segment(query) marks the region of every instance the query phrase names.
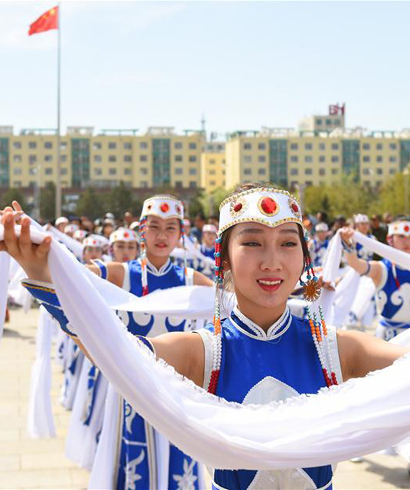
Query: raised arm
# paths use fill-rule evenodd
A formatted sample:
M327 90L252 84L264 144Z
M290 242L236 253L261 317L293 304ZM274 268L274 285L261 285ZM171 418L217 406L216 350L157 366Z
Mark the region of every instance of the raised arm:
M376 261L371 261L369 262L363 259L358 258L355 250L353 246L352 238L354 233L353 229L347 227L341 228L340 234L341 238L344 243L344 248L348 264L354 269L361 275L365 275L373 280L376 287L380 284L382 277L382 266L380 262Z

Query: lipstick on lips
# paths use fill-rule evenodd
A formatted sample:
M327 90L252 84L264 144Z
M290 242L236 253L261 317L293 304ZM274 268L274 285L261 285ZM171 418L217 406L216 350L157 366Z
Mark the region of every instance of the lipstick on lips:
M278 290L283 280L279 278L261 278L256 280L258 284L263 290L271 292Z

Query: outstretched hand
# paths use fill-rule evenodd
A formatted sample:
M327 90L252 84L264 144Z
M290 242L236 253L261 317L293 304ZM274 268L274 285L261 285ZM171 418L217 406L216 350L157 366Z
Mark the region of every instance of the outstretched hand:
M1 213L1 222L4 226L4 240L0 242L0 251L5 251L18 262L25 271L29 278L47 282L51 280L47 262L48 253L50 249L51 237L46 237L39 245L32 243L30 232L30 220L27 216L23 216L23 210L17 201L13 201L13 208L7 206ZM21 226L21 232L18 238L15 232L15 225L18 221Z

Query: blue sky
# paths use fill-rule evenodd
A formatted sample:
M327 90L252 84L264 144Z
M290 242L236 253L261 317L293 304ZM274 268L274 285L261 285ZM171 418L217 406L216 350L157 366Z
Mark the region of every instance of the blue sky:
M300 118L311 113L326 113L329 103L346 102L348 127L362 126L370 130L410 128L410 67L408 51L410 43L410 2L197 2L129 2L116 1L72 2L62 1L62 128L71 125L88 125L97 128L138 128L143 132L149 125L175 126L177 130L199 128L201 115L205 114L208 130L224 132L240 129L258 129L263 125L273 127L295 127ZM50 1L14 2L0 1L0 125L14 125L15 130L31 127L56 127L56 31L27 36L28 25L57 2Z

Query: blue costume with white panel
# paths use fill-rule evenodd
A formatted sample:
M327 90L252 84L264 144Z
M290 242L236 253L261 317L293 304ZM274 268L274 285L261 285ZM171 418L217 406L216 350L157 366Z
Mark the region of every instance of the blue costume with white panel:
M123 419L119 452L119 467L117 484L116 488L121 489L145 490L158 488L158 474L161 470L157 467L159 459L157 447L161 445L167 447L166 456L169 460L168 471L168 489L176 490L185 489L199 489L198 470L198 464L163 438L124 400L123 407ZM169 332L177 332L189 329L187 322L178 320L174 321L170 317L161 318L148 314L121 312L120 315L128 330L137 335L152 337ZM184 269L168 260L165 265L158 270L151 263L147 264L148 287L150 292L160 289L165 289L185 285ZM138 296L142 296L141 263L139 259L124 264L125 272L123 288ZM192 282L193 274L192 269L188 269L187 283Z
M374 253L364 248L360 243L356 243L355 246L356 253L358 258L363 259L367 261L373 260ZM377 239L374 235L369 233L366 236L371 239L377 240Z
M379 262L382 267L382 278L377 290L377 304L380 315L379 325L376 331L376 335L386 340L389 340L410 327L410 271L406 270L394 265L388 259L384 259Z
M310 250L312 260L314 267L322 267L323 263L323 259L326 252L329 244L329 240L327 238L323 241L319 240L315 238L314 240L313 238L313 244L311 249Z
M223 321L222 334L222 359L216 395L224 398L229 401L246 404L263 404L284 399L302 394L314 394L326 385L321 366L310 331L308 321L292 316L287 308L279 320L266 332L235 308L230 317ZM236 470L214 470L212 489L246 490L284 489L289 490L304 489L302 490L332 489L332 467L328 465L323 467L266 471ZM210 365L213 353L213 325L198 331L203 339L205 347L205 378L204 387L208 385L210 374ZM335 329L329 328L329 346L337 378L341 383L341 374Z

